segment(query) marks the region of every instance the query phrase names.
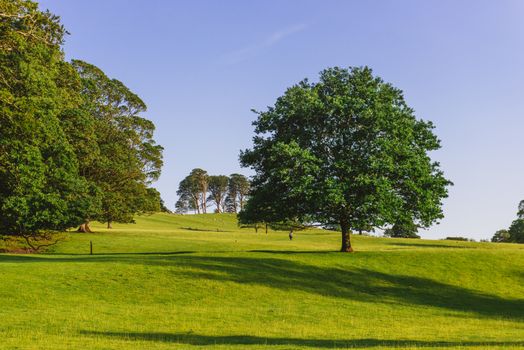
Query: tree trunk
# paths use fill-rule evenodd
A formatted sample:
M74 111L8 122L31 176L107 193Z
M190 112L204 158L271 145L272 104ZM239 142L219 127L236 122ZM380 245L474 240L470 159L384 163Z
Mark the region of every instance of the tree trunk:
M89 223L89 220L87 220L82 224L80 225L77 231L78 232L86 233L90 233L94 232L90 229Z
M110 229L112 229L112 221L108 220L107 224L107 228Z
M265 223L265 230L266 236L268 233L268 225L269 224Z
M342 241L341 252L353 252L353 250L351 246L350 236L350 232L348 223L344 220L342 220L340 224L341 225L342 237Z

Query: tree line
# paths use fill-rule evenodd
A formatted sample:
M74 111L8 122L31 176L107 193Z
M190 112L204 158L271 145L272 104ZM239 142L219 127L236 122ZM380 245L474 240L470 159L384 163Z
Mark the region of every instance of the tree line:
M215 213L225 213L223 212L236 213L243 209L248 197L250 186L249 180L243 175L234 173L229 176L223 175L208 175L207 171L199 168L195 168L180 183L177 192L179 198L175 205L175 212L181 214L191 211L195 213L207 213L207 209L213 205Z
M0 232L24 237L35 250L44 232L79 226L80 231L90 231L89 220L98 220L111 226L111 222L132 222L134 214L160 210L160 194L150 185L159 177L162 165L162 148L153 138L155 125L143 116L147 109L145 103L123 83L106 75L99 67L81 60L65 61L63 49L64 39L67 33L58 16L40 10L35 2L27 0L0 0Z
M240 152L240 165L253 169L255 174L250 183L243 175L208 175L204 169L194 169L179 185L176 212L206 213L211 206L218 212L238 212L241 225L261 223L301 228L312 224L341 228L341 251L352 251L350 233L382 228L391 236L416 236L416 229L430 226L442 218L442 199L447 197L451 181L445 178L438 162L432 161L429 153L441 147L432 123L418 118L405 101L402 91L374 75L368 67L334 68L323 70L317 83L304 80L291 87L266 111L258 111L252 148ZM90 219L105 222L132 222L134 214L159 210L161 206L160 194L150 186L160 175L163 148L154 141L154 124L143 116L147 109L145 103L123 83L106 75L100 68L81 60L65 61L63 47L66 31L57 16L39 10L37 4L29 0L0 0L0 175L0 231L34 239L47 230L61 230L78 225L80 231L89 231Z

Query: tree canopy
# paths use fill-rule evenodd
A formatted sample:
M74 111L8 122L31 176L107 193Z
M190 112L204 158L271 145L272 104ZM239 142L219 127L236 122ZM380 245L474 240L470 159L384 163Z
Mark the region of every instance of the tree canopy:
M154 124L140 115L146 111L145 104L121 82L109 78L98 68L85 62L76 60L71 63L65 61L62 46L66 32L58 17L48 12L40 11L36 3L26 0L0 0L0 159L0 233L35 237L39 231L63 229L78 225L90 219L129 222L134 214L155 209L161 198L148 186L159 177L162 161L162 148L153 141Z
M63 85L62 74L65 68L61 46L65 32L57 17L47 12L40 12L35 3L27 1L9 1L1 0L0 6L0 110L0 232L21 235L28 237L42 229L61 230L76 224L90 205L88 196L88 183L78 175L79 165L74 153L74 149L61 126L60 117L69 107L70 99L68 88Z
M421 227L427 227L442 217L441 202L447 195L447 187L452 183L445 178L438 163L431 160L429 152L440 148L440 142L433 132L433 123L416 118L413 110L405 102L401 91L372 74L371 68L329 68L320 73L320 79L316 84L305 80L290 88L268 110L257 113L253 148L243 151L240 156L241 165L252 168L256 172L251 185L250 198L239 219L259 217L263 222L294 221L340 225L342 233L342 251L351 251L350 230L365 227L383 227L400 222L412 222Z

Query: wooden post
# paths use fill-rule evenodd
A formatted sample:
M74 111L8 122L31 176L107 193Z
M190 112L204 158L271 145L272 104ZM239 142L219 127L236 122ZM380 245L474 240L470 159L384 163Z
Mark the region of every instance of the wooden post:
M90 243L90 255L93 255L93 245L91 240Z

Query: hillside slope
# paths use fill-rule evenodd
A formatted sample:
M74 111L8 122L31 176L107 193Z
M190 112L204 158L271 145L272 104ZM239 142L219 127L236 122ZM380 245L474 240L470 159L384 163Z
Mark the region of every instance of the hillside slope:
M111 231L95 224L96 233L90 235L73 233L46 255L18 255L0 254L0 302L0 349L177 349L200 348L239 349L428 348L462 349L509 348L524 348L524 250L522 245L376 238L354 236L355 254L338 254L339 233L317 230L299 232L291 242L285 232L255 233L253 229L238 229L234 216L225 214L185 215L156 214L137 218L137 224L117 225ZM89 256L89 241L93 241L94 255Z

